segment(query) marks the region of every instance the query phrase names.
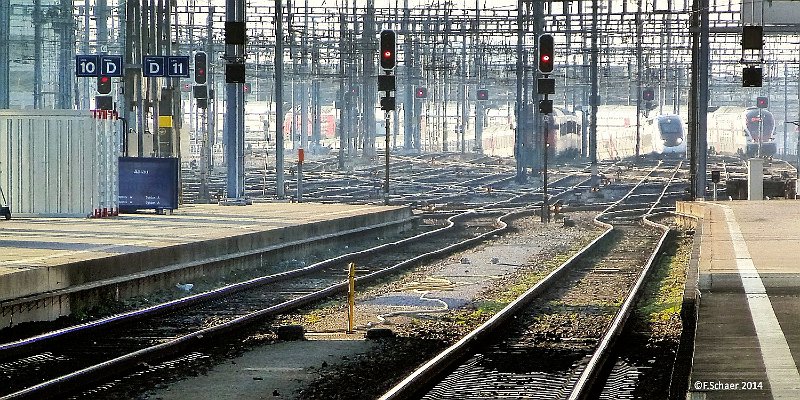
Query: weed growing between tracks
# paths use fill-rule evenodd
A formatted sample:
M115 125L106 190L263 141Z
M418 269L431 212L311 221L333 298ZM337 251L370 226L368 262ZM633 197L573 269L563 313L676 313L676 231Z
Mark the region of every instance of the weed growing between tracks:
M401 336L395 338L381 340L377 349L351 358L345 362L317 369L319 377L310 383L299 393L299 398L308 400L317 399L359 399L376 398L413 370L484 322L518 296L529 289L597 236L601 231L584 218L581 234L566 244L552 242L538 253L535 257L508 274L495 278L490 287L477 294L469 304L459 309L444 313L421 315L417 318L396 319L392 328ZM525 242L532 240L523 230L517 230L497 240L503 243ZM420 279L425 273L414 272L408 275L411 279ZM395 281L383 283L394 289L402 285ZM542 354L551 355L559 349L545 349ZM563 229L555 226L549 229ZM450 256L456 259L462 256Z
M692 237L684 234L673 231L668 237L662 255L647 282L642 297L639 301L626 330L617 342L616 357L635 369L637 385L632 393L634 398L651 400L684 398L685 394L669 393L674 361L680 340L682 322L680 316L686 273L692 249Z

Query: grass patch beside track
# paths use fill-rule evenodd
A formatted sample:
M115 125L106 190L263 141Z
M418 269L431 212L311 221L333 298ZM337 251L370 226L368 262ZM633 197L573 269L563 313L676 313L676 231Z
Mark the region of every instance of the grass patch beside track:
M646 286L642 297L637 308L637 312L640 318L649 323L663 323L673 319L679 319L686 277L686 270L691 254L692 238L672 231L668 236L663 253Z
M662 254L646 282L642 296L637 303L626 330L617 342L626 344L616 349L617 357L638 370L637 385L632 394L636 398L654 400L662 400L682 398L680 394L670 393L673 366L680 341L682 326L680 314L687 268L692 250L693 238L680 231L672 230L667 238Z

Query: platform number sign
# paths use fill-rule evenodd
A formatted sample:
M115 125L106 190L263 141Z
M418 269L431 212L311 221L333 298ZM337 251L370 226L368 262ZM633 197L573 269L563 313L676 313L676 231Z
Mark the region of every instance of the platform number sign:
M95 77L99 75L99 56L95 55L76 55L76 77Z
M190 60L188 56L172 56L168 57L167 68L167 75L171 77L189 77L189 66Z

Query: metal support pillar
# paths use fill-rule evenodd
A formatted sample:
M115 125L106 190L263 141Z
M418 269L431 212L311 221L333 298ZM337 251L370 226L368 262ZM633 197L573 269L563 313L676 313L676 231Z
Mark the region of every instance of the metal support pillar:
M449 68L445 68L441 71L442 87L442 110L441 114L442 128L442 151L446 152L450 151L449 146L449 135L447 122L448 118L447 112L448 108L450 87L449 72ZM450 2L444 2L445 10L444 23L442 60L445 66L449 65L448 54L449 42L451 33L450 20L450 10L446 8L453 3Z
M231 199L239 199L244 197L244 102L243 83L226 83L226 99L225 130L224 134L226 138L227 182L227 197ZM245 0L226 0L226 22L245 22ZM229 62L244 62L243 45L230 45L226 46L226 57Z
M159 97L160 79L156 77L147 78L147 95L150 102L151 130L152 154L157 157L160 156L158 143L159 133ZM157 14L157 4L156 0L149 0L145 9L146 13L144 17L146 29L145 28L146 35L143 35L144 51L144 55L160 53L158 46L159 39L157 31L158 31L157 23L158 19Z
M203 150L206 154L207 160L206 164L209 171L213 171L214 162L213 155L213 146L216 140L217 126L217 97L215 92L213 98L208 98L206 113L204 114L207 128L205 131L205 145ZM215 6L210 6L207 18L206 25L205 52L210 56L214 54L213 32L213 17L215 10ZM206 77L209 91L216 87L216 80L214 72L216 63L208 61ZM212 97L211 92L209 92L209 97Z
M283 76L284 62L283 58L284 48L283 37L284 33L283 24L283 7L282 0L275 0L275 7L276 12L275 23L276 36L275 55L275 87L276 133L275 137L276 153L276 194L278 198L283 199L285 195L284 164L284 144L283 121L284 117L283 104Z
M349 96L345 76L346 65L345 58L346 57L345 46L346 19L344 14L340 14L339 19L340 28L339 43L340 54L339 61L339 94L338 92L340 122L337 126L339 137L339 143L338 166L339 170L345 169L345 156L347 152L348 142L348 131L346 122L348 111L346 105L346 101Z
M642 46L643 36L642 29L643 31L642 10L642 0L637 0L637 9L635 17L636 29L636 55L637 59L636 84L637 89L636 98L636 131L635 154L635 162L638 163L641 149L641 118L643 110L642 107L642 76L643 70L642 66L643 62L643 54Z
M468 35L467 24L465 20L462 24L463 35L462 36L461 63L461 79L459 99L461 106L461 116L459 128L460 136L460 149L462 154L466 153L466 134L469 109L468 80L469 70L467 56L467 41Z
M410 11L408 4L408 0L404 0L403 11L402 31L404 35L404 63L405 67L403 73L404 80L403 121L403 127L404 135L403 148L407 151L412 149L414 130L414 93L415 89L412 78L414 67L415 56L412 51L413 36L411 34L409 21Z
M547 124L543 122L542 137L542 149L543 154L542 180L543 184L542 189L543 199L541 207L541 222L546 223L550 222L549 198L548 189L548 133L546 128ZM545 99L547 99L548 95L545 95Z
M708 6L708 0L693 0L693 10L690 30L693 34L692 47L692 80L690 100L690 118L689 125L691 140L691 161L690 170L691 186L690 193L692 199L701 199L705 198L707 150L706 130L708 98L708 73L709 51L709 23L707 13L703 12Z
M83 27L82 48L83 54L91 54L89 43L89 35L90 17L89 12L91 5L91 0L85 0L83 12ZM82 83L83 91L80 104L80 109L88 110L90 106L89 99L91 93L89 79L84 79Z
M707 112L709 100L709 76L710 54L709 21L709 17L708 12L700 12L701 26L700 38L701 46L699 65L698 96L698 131L697 152L698 156L697 177L697 196L704 199L706 191L707 173ZM701 10L709 10L709 0L700 0L701 4Z
M301 59L300 84L301 102L301 129L300 148L304 149L308 149L308 135L309 113L309 86L308 84L310 75L309 71L308 60L308 0L304 0L304 20L303 35L301 39L301 44L302 48L300 53Z
M10 87L9 83L10 55L10 17L11 11L10 2L6 1L0 1L0 109L6 109L10 107ZM70 16L72 10L70 6Z
M473 52L475 53L474 70L474 76L476 84L475 90L482 86L482 72L481 67L482 61L479 38L480 38L479 30L481 18L479 0L476 0L476 11L475 28L473 38ZM483 154L483 119L484 113L482 101L475 101L475 120L474 124L475 142L474 151L478 154ZM518 66L521 59L521 53L519 53L520 48L518 46ZM518 78L517 85L521 84L518 74ZM523 3L523 0L518 0L518 4ZM517 22L521 24L520 16ZM524 180L524 169L522 179ZM524 35L524 33L519 34Z
M524 20L525 4L524 0L518 0L517 5L518 9L517 20L516 70L516 101L515 108L516 112L515 151L514 151L516 162L516 182L521 183L527 181L526 172L526 162L523 144L525 139L524 134L527 129L526 119L524 113L526 108L524 103L523 94L524 60L523 56L524 48L523 49L525 31ZM478 123L476 114L476 133Z
M319 149L321 145L321 115L322 111L321 94L321 83L319 79L316 75L320 73L319 60L320 57L318 44L315 40L313 51L313 64L312 66L315 77L312 81L312 105L313 113L312 142L315 149Z
M143 9L140 0L134 0L129 3L128 11L129 17L127 22L128 30L127 42L129 46L130 58L126 58L126 77L134 77L125 81L131 84L133 88L130 92L131 100L136 102L137 150L137 156L143 157L143 144L145 128L144 117L145 111L144 86L144 82L140 68L132 67L139 63L144 53L143 42L143 18L142 13ZM132 98L135 92L135 99Z
M71 66L75 58L75 31L72 4L72 0L61 0L59 4L58 16L56 31L60 42L59 51L58 91L56 102L56 108L61 109L73 109L74 76L71 72ZM3 38L2 32L0 34L0 43L4 43L7 48L8 38ZM125 7L122 4L119 9L123 20ZM0 57L0 75L2 75L3 63L1 54ZM3 82L0 76L0 87L8 87ZM2 24L3 12L0 10L0 24ZM0 108L2 108L2 93L0 93ZM124 30L120 35L125 36ZM8 4L6 1L1 3ZM0 32L3 30L0 26ZM4 7L0 4L0 8Z
M787 121L787 122L783 124L783 143L782 154L785 160L788 153L788 145L787 141L788 137L788 120L789 120L788 113L788 70L789 72L788 64L784 64L784 80L783 84L784 88L784 121Z
M598 185L598 180L597 137L597 109L599 105L598 81L599 77L598 70L598 54L599 56L598 41L599 33L597 24L598 14L598 2L601 0L592 0L592 15L591 48L590 75L591 87L590 100L591 114L589 130L589 150L591 169L591 185Z
M366 13L364 17L363 33L362 38L363 48L359 49L363 52L363 74L362 97L363 153L364 157L370 157L375 156L375 138L376 134L375 101L376 97L375 70L375 55L377 51L375 39L376 34L375 21L375 13L374 0L367 0L367 6Z
M42 13L41 0L34 0L34 6L32 18L34 29L34 37L33 41L34 53L34 73L33 96L33 105L34 109L39 109L43 108L42 100L42 47L43 43L42 34Z
M692 36L691 59L690 85L688 103L688 145L690 163L689 168L689 174L690 186L689 190L691 200L697 197L696 185L697 167L697 141L698 131L697 127L698 113L697 96L698 90L697 86L699 50L699 13L697 10L699 0L693 0L693 9L690 28Z
M414 98L412 101L413 109L412 140L411 149L415 150L417 153L421 152L421 131L422 109L422 101L419 101ZM423 53L420 49L420 42L418 32L418 22L412 22L412 33L414 38L412 46L412 53L415 60ZM412 76L412 82L416 84L422 81L422 70L423 62L419 62L413 61L413 68L411 72Z

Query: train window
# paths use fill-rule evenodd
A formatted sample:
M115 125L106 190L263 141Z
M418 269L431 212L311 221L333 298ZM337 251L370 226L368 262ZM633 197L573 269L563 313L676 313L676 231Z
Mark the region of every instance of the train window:
M664 118L659 120L659 127L662 133L667 134L678 134L682 133L682 125L679 119L675 118Z

